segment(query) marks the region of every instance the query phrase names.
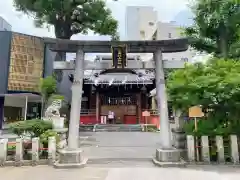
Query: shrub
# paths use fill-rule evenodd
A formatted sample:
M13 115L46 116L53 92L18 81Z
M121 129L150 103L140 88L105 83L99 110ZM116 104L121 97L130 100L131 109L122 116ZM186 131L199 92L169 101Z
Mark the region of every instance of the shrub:
M149 132L154 132L158 131L158 129L156 125L154 124L145 124L144 127L144 131Z
M40 135L40 141L43 145L47 145L48 143L49 136L50 137L55 137L56 139L56 143L59 143L60 139L60 138L57 132L49 129L50 130L45 131L44 133Z
M239 135L240 134L239 123L237 122L233 123L230 121L217 121L213 119L207 119L209 120L202 119L198 121L197 126L197 131L195 131L195 125L194 120L189 121L189 122L184 125L184 129L185 133L189 135L202 136L214 136L218 135L227 136L233 134Z
M30 120L18 122L10 124L10 128L11 132L19 136L23 136L24 134L25 133L30 134L31 138L36 137L38 137L46 131L50 129L52 129L52 122L48 121L46 121L39 119L32 119L34 120Z

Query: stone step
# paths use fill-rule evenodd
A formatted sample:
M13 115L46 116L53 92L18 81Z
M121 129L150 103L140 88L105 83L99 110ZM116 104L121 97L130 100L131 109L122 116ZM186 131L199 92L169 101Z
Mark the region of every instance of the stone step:
M142 130L142 126L140 125L131 125L115 124L97 124L95 127L95 132L141 132Z

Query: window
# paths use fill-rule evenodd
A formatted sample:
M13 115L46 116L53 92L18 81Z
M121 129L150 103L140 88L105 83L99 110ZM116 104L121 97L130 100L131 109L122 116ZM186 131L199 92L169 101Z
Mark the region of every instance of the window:
M154 22L149 22L149 26L153 26L154 24Z
M172 38L172 34L170 33L168 33L168 38Z

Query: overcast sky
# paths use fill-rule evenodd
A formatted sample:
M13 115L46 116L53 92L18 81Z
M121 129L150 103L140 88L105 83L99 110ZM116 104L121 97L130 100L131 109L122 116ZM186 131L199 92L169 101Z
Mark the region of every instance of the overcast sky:
M154 7L157 12L158 10L158 16L160 21L171 21L175 17L177 13L187 8L187 4L189 0L121 0L115 1L111 0L107 0L107 5L112 11L113 15L119 22L119 30L121 37L124 37L125 29L125 10L126 6L150 6ZM43 37L54 37L54 33L53 28L49 29L45 28L38 28L34 27L33 20L20 12L16 12L13 6L13 0L0 0L0 5L1 9L0 11L0 15L9 22L12 26L12 30L16 32L38 36ZM79 34L72 37L72 39L91 40L100 40L109 39L109 37L105 37L92 34L94 33L90 33L87 36Z

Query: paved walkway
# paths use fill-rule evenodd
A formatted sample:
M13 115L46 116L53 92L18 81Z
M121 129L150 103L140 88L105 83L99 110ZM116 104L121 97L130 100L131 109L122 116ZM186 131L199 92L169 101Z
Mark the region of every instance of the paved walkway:
M80 147L84 149L85 153L88 158L93 160L100 159L122 159L151 160L155 152L157 147L159 147L159 133L154 133L132 132L101 132L93 133L85 132L87 133L82 132L80 140Z
M0 168L1 179L6 180L44 180L48 179L53 180L67 180L65 179L74 180L124 180L177 180L204 180L209 179L220 180L240 180L240 169L235 168L217 167L208 167L200 168L202 167L194 168L185 168L181 169L175 168L152 168L140 167L136 168L130 167L119 168L113 167L88 167L81 169L72 169L60 170L47 166L39 166L35 167L12 167Z

